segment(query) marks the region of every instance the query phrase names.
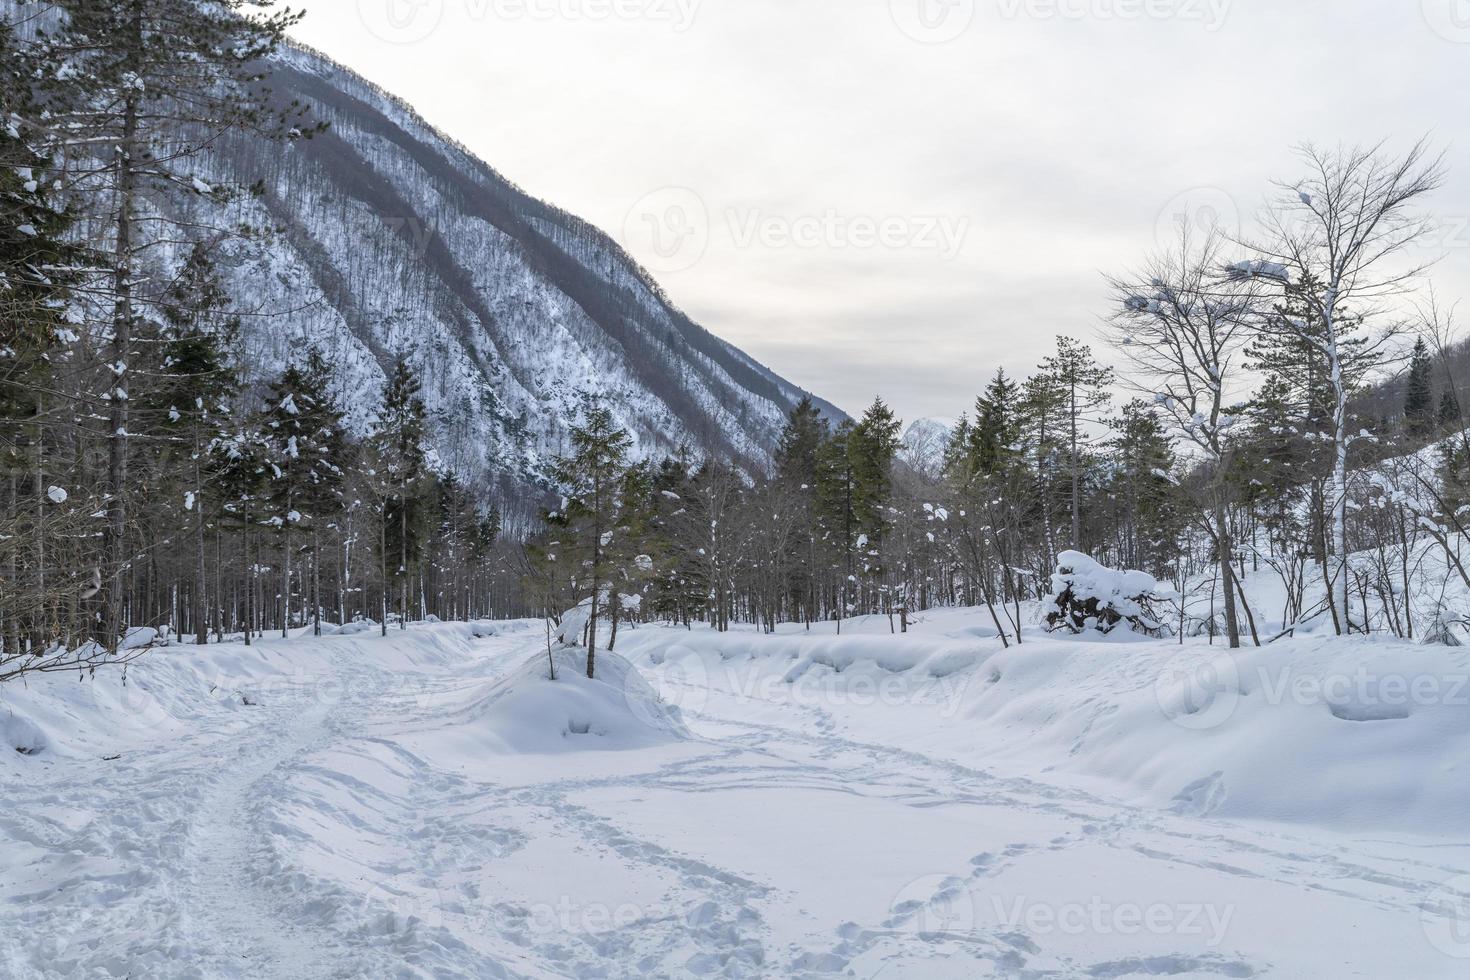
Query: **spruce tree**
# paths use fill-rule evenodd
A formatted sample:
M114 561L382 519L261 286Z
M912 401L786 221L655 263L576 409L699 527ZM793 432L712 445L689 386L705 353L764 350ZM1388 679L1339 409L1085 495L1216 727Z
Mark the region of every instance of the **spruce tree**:
M790 576L785 586L791 598L803 611L803 617L809 627L815 604L817 550L816 501L820 451L829 434L829 426L809 398L804 398L790 413L776 452L776 474L786 506L796 511L788 517L796 521L800 531L793 537L789 559Z
M287 637L291 623L293 531L299 527L307 542L303 550L311 560L310 575L304 589L317 607L311 618L315 631L320 632L319 559L321 534L346 505L343 496L348 447L342 413L335 408L330 395L331 369L319 352L311 350L304 367L290 366L271 387L265 418L271 449L270 469L276 474L268 489L273 511L271 523L282 534L282 634Z
M131 404L145 378L134 384L135 331L146 308L150 272L175 241L174 231L151 215L150 197L196 196L224 203L236 190L203 180L203 158L227 131L246 129L265 135L303 135L302 106L273 107L262 66L300 15L291 11L267 12L267 0L216 0L205 5L188 0L57 0L59 15L34 47L41 69L35 75L57 129L83 154L73 156L78 200L107 241L106 272L89 290L106 309L96 327L105 345L102 391L95 393L106 409L106 517L102 542L103 586L98 595L97 639L114 648L121 632L131 486L128 475ZM222 218L220 232L238 231Z
M976 420L970 432L969 454L972 468L975 473L992 476L1006 472L1013 463L1017 448L1022 438L1019 408L1020 390L1000 368L976 404Z
M1049 386L1058 398L1063 429L1062 438L1067 450L1071 522L1071 548L1082 548L1081 523L1083 496L1084 456L1089 446L1085 426L1096 419L1096 413L1110 401L1111 395L1109 389L1113 381L1113 371L1098 364L1089 346L1064 336L1057 336L1056 353L1043 361L1040 372L1050 381Z
M83 626L75 614L78 599L91 587L92 550L75 542L90 541L90 516L97 504L62 474L72 468L64 459L77 453L65 449L79 433L75 401L63 391L60 371L80 337L67 311L82 268L92 257L69 240L74 218L55 194L56 173L48 149L52 138L29 91L35 62L15 45L10 26L0 21L0 495L0 662L0 681L41 663L25 653L37 654L57 640L70 641Z
M230 300L218 278L206 247L196 244L162 302L163 321L156 336L158 359L150 371L145 361L142 369L153 376L136 403L137 429L153 437L158 464L167 471L160 485L183 483L183 507L190 525L195 567L191 617L198 644L207 643L208 632L205 530L219 503L211 491L214 459L209 449L220 435L226 416L225 402L234 392L237 378L229 362L229 350L239 330L239 319L228 311Z
M616 534L615 524L620 482L632 439L617 423L610 410L595 404L585 408L581 422L573 426L570 433L571 453L557 460L555 475L566 499L567 532L574 553L587 573L587 587L590 591L587 656L587 677L594 678L597 629L601 601L606 579L605 553Z
M1433 397L1432 363L1425 340L1421 337L1416 341L1411 358L1408 372L1404 404L1405 429L1412 438L1421 439L1428 437L1436 427L1436 408Z
M384 390L382 409L371 440L383 483L380 518L381 522L380 546L385 553L380 557L384 567L389 560L395 563L399 597L400 628L405 630L409 615L408 587L417 564L421 560L430 512L432 482L427 453L427 411L420 395L420 381L405 361L399 360Z
M1458 431L1463 428L1463 423L1459 401L1454 386L1451 384L1446 387L1442 395L1437 416L1437 423L1440 433L1449 433Z

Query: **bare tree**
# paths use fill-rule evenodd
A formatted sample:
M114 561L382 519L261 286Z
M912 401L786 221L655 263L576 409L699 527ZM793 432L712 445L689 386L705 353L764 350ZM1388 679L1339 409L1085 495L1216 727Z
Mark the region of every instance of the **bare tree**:
M1157 255L1139 274L1110 280L1118 307L1110 328L1111 340L1133 369L1126 383L1153 400L1171 426L1200 457L1200 476L1190 487L1197 501L1199 522L1215 546L1222 587L1227 634L1232 649L1240 646L1237 592L1242 596L1233 565L1234 539L1229 519L1227 474L1230 450L1228 434L1240 416L1231 406L1239 356L1261 308L1261 285L1224 275L1222 257L1229 242L1216 233L1197 239L1185 228L1173 250Z
M1294 183L1279 183L1283 198L1267 211L1262 239L1245 244L1259 257L1228 266L1233 279L1276 283L1286 292L1275 315L1256 319L1259 330L1293 336L1318 351L1326 363L1334 398L1331 438L1334 450L1331 509L1332 545L1338 565L1328 592L1343 614L1338 630L1350 633L1347 523L1349 450L1357 437L1350 429L1349 406L1354 380L1385 351L1392 328L1365 342L1351 343L1355 331L1386 314L1385 303L1409 289L1427 265L1404 260L1404 253L1428 234L1432 223L1418 209L1419 200L1441 186L1444 174L1443 160L1422 139L1401 156L1387 155L1381 146L1327 150L1306 144L1299 151L1309 175Z

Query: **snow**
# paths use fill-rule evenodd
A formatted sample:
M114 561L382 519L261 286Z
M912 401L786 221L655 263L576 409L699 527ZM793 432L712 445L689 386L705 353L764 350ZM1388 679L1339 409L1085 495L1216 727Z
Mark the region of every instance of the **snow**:
M50 501L55 504L64 504L69 498L68 492L63 488L55 486L50 486L47 492L47 496Z
M1108 633L1118 625L1126 624L1151 629L1158 627L1149 604L1170 598L1174 593L1161 589L1153 576L1140 571L1118 571L1106 568L1087 555L1072 550L1059 554L1057 571L1051 578L1052 593L1043 604L1052 609L1058 626L1067 625L1078 631L1085 629Z
M482 760L489 754L548 754L569 752L630 750L689 738L677 708L661 702L652 687L628 661L615 653L598 652L596 678L586 677L586 655L563 649L552 653L538 652L501 680L433 738L453 745L464 760ZM556 680L549 679L551 659L556 662Z
M1233 277L1245 279L1260 278L1282 281L1289 280L1289 271L1285 265L1265 260L1247 260L1231 264L1227 270Z
M597 651L598 678L585 678L585 650L554 646L558 680L551 681L544 621L414 625L381 638L374 623L350 624L330 636L154 647L125 672L42 676L0 688L0 748L0 783L0 975L20 977L817 977L1464 977L1469 950L1470 844L1467 840L1470 651L1313 634L1235 653L1201 640L1112 642L1026 630L1023 645L1004 648L983 609L917 613L909 633L894 635L885 616L759 632L622 625L615 652ZM160 634L144 630L130 644L160 643Z

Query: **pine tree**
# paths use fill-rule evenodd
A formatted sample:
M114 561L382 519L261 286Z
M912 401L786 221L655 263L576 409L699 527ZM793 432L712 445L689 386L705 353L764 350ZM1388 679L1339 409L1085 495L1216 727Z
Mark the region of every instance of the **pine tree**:
M1015 455L1022 438L1019 411L1020 390L1000 368L976 404L976 421L970 433L970 463L974 473L991 476L1006 472L1015 461Z
M1446 387L1442 395L1437 416L1438 430L1443 433L1448 433L1458 431L1464 427L1460 406L1453 384Z
M272 461L272 448L263 419L251 415L234 419L213 445L211 468L215 474L216 493L220 501L221 521L240 533L244 561L243 632L245 645L251 645L253 634L264 632L264 606L261 594L261 559L259 537L262 522L271 506L271 484L281 471Z
M191 617L198 644L207 644L208 632L205 530L218 505L209 491L213 476L211 446L219 436L225 416L225 402L234 392L236 382L227 353L239 330L239 318L227 312L230 300L218 278L206 248L197 244L161 303L164 319L157 337L159 359L142 397L135 402L139 433L149 433L161 449L155 463L168 471L159 484L171 485L181 478L185 486L183 507L192 526L195 574Z
M75 406L60 388L59 368L79 336L67 313L80 266L91 258L68 240L74 217L53 195L55 174L47 149L50 139L29 90L34 61L15 46L10 26L0 21L0 495L0 677L0 681L30 669L62 669L25 655L27 648L36 655L57 640L70 641L81 628L76 609L93 576L84 573L91 551L76 544L58 547L64 540L83 541L94 504L63 476L63 447L77 435Z
M606 583L605 551L616 534L615 528L619 486L632 438L617 423L609 409L593 404L586 408L581 422L570 431L571 454L557 460L555 473L566 499L567 533L571 539L572 549L588 573L587 587L591 592L588 624L587 677L594 678L597 629L602 593Z
M400 609L400 628L404 630L409 619L409 584L422 554L430 511L432 485L427 453L427 411L420 396L421 384L406 362L400 360L384 390L382 410L371 441L381 470L378 475L383 484L380 518L380 565L395 560Z
M1083 492L1084 455L1088 447L1085 426L1096 419L1096 412L1111 400L1109 389L1113 381L1113 371L1097 363L1090 347L1066 336L1058 336L1056 353L1043 361L1040 373L1049 379L1049 388L1056 394L1061 410L1064 443L1067 449L1071 519L1071 548L1082 548L1081 523Z
M809 398L804 398L790 413L776 452L776 475L786 506L795 512L789 515L801 530L792 539L788 566L791 570L785 587L792 601L800 608L809 628L816 601L817 532L815 514L820 452L830 433L829 425Z
M282 533L282 636L288 635L291 622L293 529L300 527L309 542L304 550L311 560L310 578L302 592L309 594L316 608L311 617L315 632L320 632L319 558L321 534L346 505L343 495L348 447L342 413L335 408L330 395L331 369L319 352L311 350L304 367L290 366L272 386L265 415L272 454L270 465L275 475L268 492L273 508L271 523Z
M1411 438L1422 439L1428 437L1435 429L1437 422L1433 397L1432 363L1425 340L1421 337L1416 341L1411 358L1407 379L1404 407L1406 428Z
M131 486L128 476L131 399L141 393L134 390L135 332L146 303L150 255L172 247L174 232L149 217L148 196L197 195L223 203L233 190L201 180L201 157L229 130L249 129L262 134L300 135L301 106L273 110L261 67L300 15L290 11L263 13L264 0L219 0L205 5L186 0L57 0L57 27L35 46L42 69L36 75L56 126L71 147L83 150L76 159L78 197L109 241L105 279L89 291L109 309L101 312L99 333L106 339L105 380L107 471L104 490L107 515L102 544L103 586L98 595L97 639L114 648L121 632Z

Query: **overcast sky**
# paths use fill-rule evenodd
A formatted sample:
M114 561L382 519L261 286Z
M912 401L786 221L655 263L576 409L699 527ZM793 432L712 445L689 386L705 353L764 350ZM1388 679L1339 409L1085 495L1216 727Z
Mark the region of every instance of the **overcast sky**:
M1470 0L305 0L309 16L296 35L397 94L528 191L593 221L626 245L694 318L785 376L855 413L880 393L906 418L959 415L997 366L1024 375L1045 352L1056 332L1092 337L1105 310L1102 274L1137 265L1181 220L1249 223L1276 179L1298 176L1290 148L1301 141L1405 144L1428 132L1447 153L1451 179L1433 203L1443 219L1434 283L1442 301L1470 295L1470 8Z

